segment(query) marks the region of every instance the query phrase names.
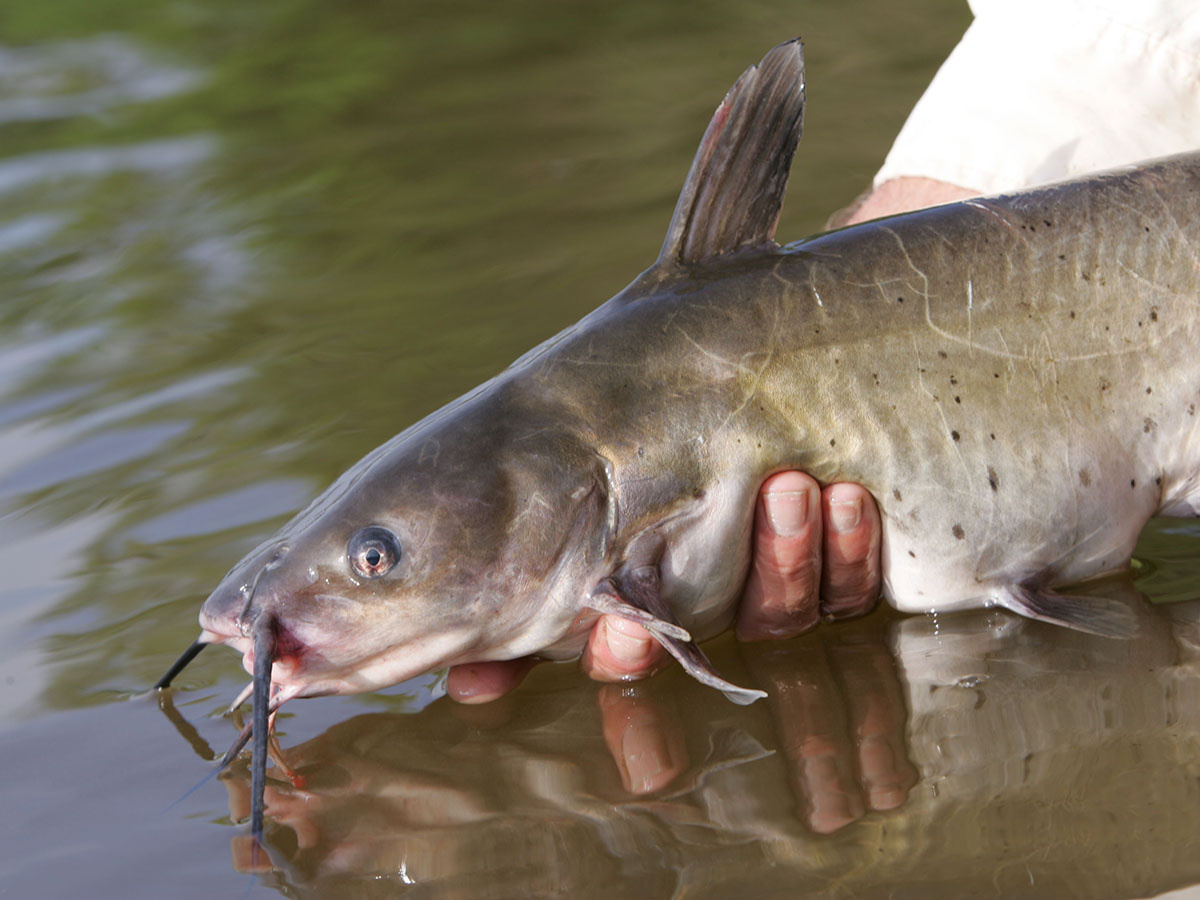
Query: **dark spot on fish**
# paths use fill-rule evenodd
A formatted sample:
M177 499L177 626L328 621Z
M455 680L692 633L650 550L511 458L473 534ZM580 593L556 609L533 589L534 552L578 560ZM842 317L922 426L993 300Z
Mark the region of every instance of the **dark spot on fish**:
M1102 392L1107 391L1111 387L1111 383L1105 378L1101 378L1099 384L1099 390Z
M1150 313L1150 317L1151 321L1158 322L1158 316L1156 308L1152 308Z
M1194 416L1195 410L1195 404L1189 404L1188 411L1188 416Z
M1149 234L1150 230L1149 226L1145 226L1144 229L1147 234L1148 232Z
M1143 326L1143 322L1140 320L1139 319L1137 323L1138 327L1142 327Z
M956 404L961 404L961 397L956 395L954 398Z
M1132 479L1131 478L1130 483L1131 488L1135 488L1136 486L1136 479Z
M898 296L900 297L897 297L897 302L902 304L904 302L904 298L902 296Z
M909 550L908 555L913 558L916 558L916 554L913 551Z
M989 484L993 492L998 491L998 476L995 470L992 466L987 466L987 472Z
M1086 468L1079 470L1079 479L1082 485L1086 487L1090 486L1092 482L1090 474Z
M831 438L829 442L830 446L832 447L836 445L836 440Z
M838 358L834 358L834 364L837 365L841 362L840 361Z
M1067 255L1063 254L1059 254L1058 259L1061 261L1065 261Z
M1162 481L1162 477L1160 476L1156 476L1155 480L1155 484L1159 486L1161 485Z
M1152 388L1149 386L1147 386L1145 392L1149 396L1152 392Z
M960 433L956 430L952 430L951 433L952 439L956 442L960 440Z
M1090 276L1085 272L1080 272L1080 277L1085 281L1089 281L1090 283Z
M938 353L939 358L945 359L947 358L947 354L944 350L939 350Z
M697 500L701 500L705 497L706 493L704 489L696 489L693 493L693 499Z
M1069 316L1072 320L1076 318L1076 313L1073 309L1069 312Z
M1052 225L1051 221L1049 220L1043 220L1044 225L1047 227L1051 227Z
M955 538L961 540L964 538L965 533L961 525L956 523L952 528L952 532Z
M998 373L994 373L994 378L998 379L1000 378L1000 374Z
M1155 426L1155 422L1149 417L1144 418L1144 424L1143 429L1144 433L1149 433Z
M950 375L949 381L952 386L956 386L958 383L957 379L954 375Z
M892 493L894 497L898 502L902 501L902 497L901 493L898 489L894 489Z

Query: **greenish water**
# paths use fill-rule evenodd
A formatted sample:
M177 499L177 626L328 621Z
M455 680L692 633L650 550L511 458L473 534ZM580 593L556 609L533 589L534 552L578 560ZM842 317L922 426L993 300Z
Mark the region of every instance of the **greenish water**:
M775 687L773 703L737 710L673 672L625 693L588 684L569 667L542 667L516 696L484 710L420 705L413 692L297 703L279 722L285 754L305 786L275 785L269 795L276 854L252 873L232 817L244 814L245 770L178 798L208 770L145 690L196 634L195 610L230 565L366 451L476 384L616 292L655 257L695 145L715 104L739 72L781 39L807 38L809 109L780 236L809 234L866 185L907 111L968 20L959 0L772 3L151 3L62 0L0 9L0 760L0 894L7 897L412 896L913 896L1137 897L1200 882L1200 613L1195 609L1197 526L1156 522L1140 546L1143 636L1128 645L992 615L907 620L885 612L775 648L714 647L721 669ZM223 749L236 732L219 713L244 680L235 654L210 650L181 677L173 701L204 744ZM862 775L876 749L911 790L900 809L866 811ZM673 777L646 794L616 746L640 739ZM613 734L614 708L632 730Z

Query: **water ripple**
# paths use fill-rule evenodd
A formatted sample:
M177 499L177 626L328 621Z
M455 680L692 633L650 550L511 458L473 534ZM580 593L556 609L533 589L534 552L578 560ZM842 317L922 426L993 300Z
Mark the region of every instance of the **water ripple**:
M202 81L201 75L194 70L153 60L146 51L128 40L115 35L105 35L89 39L57 42L26 48L0 48L0 124L19 122L56 120L98 115L120 105L165 99L193 89Z

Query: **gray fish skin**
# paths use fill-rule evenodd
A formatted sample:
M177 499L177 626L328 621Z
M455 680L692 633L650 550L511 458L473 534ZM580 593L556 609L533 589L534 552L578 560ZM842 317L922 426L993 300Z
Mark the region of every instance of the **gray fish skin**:
M267 613L279 631L273 683L287 697L372 690L449 664L535 655L564 658L579 654L591 623L602 610L641 615L694 675L711 677L679 647L729 627L749 564L749 540L758 486L770 473L798 467L822 481L859 481L877 498L883 519L884 596L899 609L916 613L996 605L1107 634L1123 630L1118 613L1048 589L1126 566L1139 531L1152 515L1197 513L1199 357L1195 332L1200 263L1193 240L1200 217L1200 155L1187 155L1022 193L958 203L872 222L780 247L768 242L777 210L695 255L670 234L663 258L622 293L476 390L411 427L366 457L269 541L237 565L203 606L203 640L233 645L253 667L248 624ZM360 578L348 564L347 543L366 526L383 526L399 537L401 560L381 578ZM720 139L720 108L697 160ZM679 210L695 209L695 166ZM677 210L671 234L696 235Z

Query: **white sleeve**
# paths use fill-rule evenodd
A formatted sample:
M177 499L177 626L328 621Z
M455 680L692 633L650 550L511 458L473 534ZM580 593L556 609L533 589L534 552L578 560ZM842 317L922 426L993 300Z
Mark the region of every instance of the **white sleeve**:
M901 176L923 176L988 193L1037 184L1137 160L1200 148L1200 4L1193 0L969 0L976 18L908 117L874 183Z

